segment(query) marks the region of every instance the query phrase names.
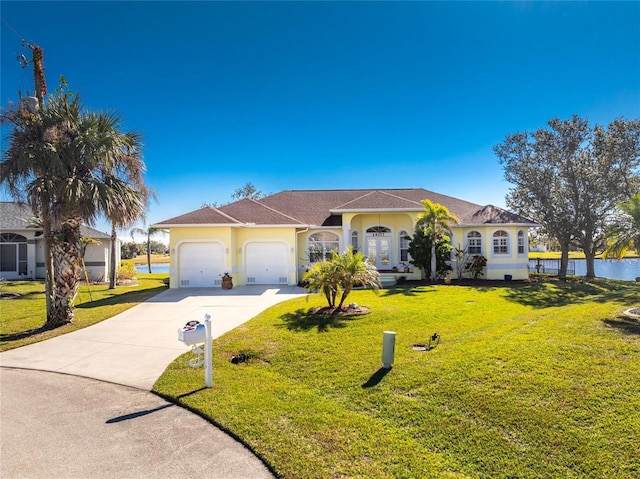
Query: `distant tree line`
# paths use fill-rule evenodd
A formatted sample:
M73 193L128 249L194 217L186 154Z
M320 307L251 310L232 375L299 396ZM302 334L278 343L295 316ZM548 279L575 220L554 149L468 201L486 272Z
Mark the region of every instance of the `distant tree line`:
M127 242L121 244L121 259L131 259L139 255L146 255L147 251L147 243L145 242L138 243L134 242ZM158 241L150 241L150 254L169 254L169 249L167 245Z

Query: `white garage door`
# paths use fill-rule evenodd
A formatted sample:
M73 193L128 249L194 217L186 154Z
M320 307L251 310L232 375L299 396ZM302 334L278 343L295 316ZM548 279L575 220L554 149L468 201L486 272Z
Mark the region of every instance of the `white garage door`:
M221 285L221 275L225 272L224 267L224 257L222 244L217 243L183 243L179 249L179 263L180 287L212 287Z
M290 258L289 248L286 244L279 242L253 242L247 244L245 248L245 259L247 284L288 284L289 280Z

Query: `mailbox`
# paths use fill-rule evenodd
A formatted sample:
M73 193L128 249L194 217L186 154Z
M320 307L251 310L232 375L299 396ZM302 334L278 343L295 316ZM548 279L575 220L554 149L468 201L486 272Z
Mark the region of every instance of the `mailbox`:
M196 321L190 321L184 326L178 330L178 340L188 345L192 345L206 342L206 330L205 325L200 323Z

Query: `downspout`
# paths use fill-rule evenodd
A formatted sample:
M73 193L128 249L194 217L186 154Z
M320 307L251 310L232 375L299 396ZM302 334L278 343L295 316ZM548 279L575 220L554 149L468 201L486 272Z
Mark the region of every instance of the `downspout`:
M300 283L301 278L299 276L299 270L297 262L298 258L298 244L299 240L298 235L302 233L305 233L309 231L309 226L307 226L304 230L298 231L296 231L296 238L294 252L295 250L295 255L296 277L296 284Z

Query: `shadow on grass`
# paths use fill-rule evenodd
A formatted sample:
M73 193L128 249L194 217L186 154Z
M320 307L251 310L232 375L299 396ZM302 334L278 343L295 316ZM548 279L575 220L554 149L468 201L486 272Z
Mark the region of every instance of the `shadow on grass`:
M387 369L383 367L381 367L360 387L365 388L370 388L375 386L380 383L385 376L391 371L391 368Z
M554 280L548 280L511 287L507 289L505 298L513 302L538 308L562 306L579 303L586 301L595 302L602 302L613 301L625 305L637 304L638 287L633 283L626 284L625 282L597 279L587 280L583 278L573 278L566 281Z
M17 332L16 333L0 334L0 342L8 342L20 340L26 338L40 334L58 328L51 328L42 326L42 327L37 328L29 330Z
M166 290L166 286L158 286L158 287L136 291L132 291L124 293L114 293L112 296L93 301L89 301L78 304L74 307L81 309L87 309L124 303L135 302L142 302Z
M432 293L436 291L436 290L427 286L396 285L389 288L382 290L381 296L388 296L403 295L409 297L414 297L424 293Z
M609 326L618 329L622 332L629 335L640 335L640 323L637 319L625 316L619 316L615 319L606 319L602 321Z
M308 310L299 309L294 312L284 314L280 318L285 322L285 326L291 331L301 332L302 331L309 331L316 328L318 332L327 332L332 328L345 328L347 322L355 320L357 316L332 315L320 314L315 314Z

